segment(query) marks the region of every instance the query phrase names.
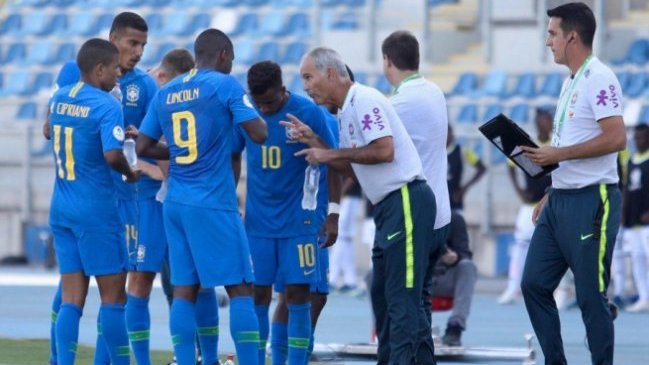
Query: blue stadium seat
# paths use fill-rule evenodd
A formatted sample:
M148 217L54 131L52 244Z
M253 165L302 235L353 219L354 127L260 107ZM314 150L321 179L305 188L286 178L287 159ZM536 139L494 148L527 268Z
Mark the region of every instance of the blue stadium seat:
M22 96L27 96L35 94L44 89L47 90L51 88L54 82L54 76L49 72L41 72L36 75L33 81L28 87L27 89L22 92Z
M20 30L22 17L20 13L11 13L0 25L0 35L4 35L9 33L13 33L19 29Z
M468 95L476 90L478 81L478 77L476 73L471 72L467 72L460 75L459 79L451 92L451 95Z
M269 2L269 0L242 0L241 2L243 6L244 5L251 7L257 7L267 5Z
M355 72L352 70L353 75L354 74L354 81L364 85L368 85L368 76L366 72L358 71L360 72Z
M627 71L619 71L621 72L616 72L616 75L620 84L621 89L625 92L630 82L631 78L631 72Z
M188 29L191 29L190 24L191 19L187 11L183 10L178 10L166 15L165 16L161 27L154 31L150 31L150 34L154 36L175 36L186 35L190 34Z
M197 0L198 5L202 8L211 7L233 7L239 5L239 0Z
M20 105L20 106L16 114L16 119L19 120L32 120L36 119L37 115L37 106L36 102L29 101L31 102L26 102Z
M65 8L76 3L76 0L50 0L49 3L51 5L61 8Z
M545 78L539 92L539 96L549 96L558 98L561 90L562 84L562 78L561 74L557 73L548 73Z
M627 51L625 55L622 59L615 62L616 64L633 63L637 65L645 65L649 59L649 40L645 39L637 39L632 42Z
M632 76L629 82L625 91L625 95L623 96L630 98L634 98L638 97L644 93L646 88L649 83L649 78L647 72L638 72Z
M341 30L353 30L359 28L360 24L357 14L353 11L348 11L346 12L338 13L333 20L330 25L330 29Z
M255 61L270 60L277 63L279 62L280 58L279 46L277 42L271 41L264 43L260 46L259 51L256 57Z
M25 59L26 53L26 47L25 43L21 42L17 42L10 45L3 58L1 64L17 63Z
M303 55L307 52L307 47L305 43L299 41L295 41L297 42L290 43L287 47L281 62L283 64L299 64Z
M272 10L263 17L259 30L262 36L270 35L277 36L283 31L285 19L284 12L279 10Z
M148 33L155 35L159 34L162 30L163 26L163 19L161 14L156 12L152 12L145 16L145 20L147 24L148 28Z
M536 78L535 74L531 73L524 73L518 76L515 86L509 96L516 97L532 98L537 96L536 87Z
M291 16L286 24L277 36L288 36L303 37L301 38L307 37L311 35L310 28L310 23L309 16L305 13L296 13Z
M230 34L231 37L234 37L246 35L253 36L258 28L258 21L257 14L253 13L245 13L239 18L236 26L234 30Z
M320 0L320 5L323 7L331 7L340 5L344 2L341 0Z
M52 53L53 45L51 41L46 39L47 40L42 40L32 43L32 44L26 58L25 59L24 64L29 65L39 65L47 63L50 58Z
M254 45L252 41L245 39L247 40L242 40L235 43L234 47L235 57L239 64L247 65L253 62L255 55L255 49Z
M148 0L146 4L153 8L161 8L170 5L171 1L172 0ZM138 5L139 1L136 1L136 4L133 5Z
M376 89L385 94L390 94L392 91L392 86L387 79L382 73L378 77L374 86Z
M505 90L506 86L507 76L506 72L502 70L491 70L486 76L482 87L474 93L471 94L478 96L492 96L501 97L505 96Z
M492 104L488 106L487 107L483 116L481 122L485 122L493 118L504 111L502 105L498 104Z
M62 43L58 48L53 58L47 63L52 64L62 64L68 61L76 58L76 54L77 52L75 43Z
M308 97L308 96L304 90L304 87L301 75L297 74L295 75L294 75L290 82L288 86L289 91L295 94L303 96ZM289 76L285 77L288 79Z
M210 27L212 19L210 14L204 13L194 15L187 33L179 35L188 36L193 34L199 31L202 31ZM192 47L188 49L193 49L193 42Z
M457 123L472 124L477 121L477 106L474 104L467 104L462 106L458 114L457 119Z
M640 113L638 117L638 123L649 123L649 105L643 105L643 106Z
M103 38L111 26L113 21L114 15L110 13L104 13L97 17L91 27L86 30L85 32L80 35L87 36L99 36Z
M349 7L359 7L364 6L366 1L364 0L340 0L341 4L346 6Z
M35 10L35 11L27 13L22 21L21 28L16 30L9 35L18 36L31 36L36 35L41 33L47 24L48 17L44 10Z
M63 13L57 13L51 17L48 23L38 35L42 36L46 36L57 33L67 28L67 15Z
M4 79L4 74L2 73L0 73L0 90L2 89L4 82L3 83Z
M284 7L293 6L299 8L299 9L304 10L313 6L313 0L270 0L270 3L271 7L276 8L280 8Z
M528 123L529 121L529 105L525 103L521 104L518 104L513 106L509 115L510 118L517 123L522 124Z
M20 94L27 90L31 73L26 70L16 70L9 74L7 80L5 80L5 83L0 91L0 96L6 96Z
M60 29L54 34L62 37L69 36L87 35L91 29L95 21L95 17L90 11L86 10L80 10L80 11L70 16L66 29Z

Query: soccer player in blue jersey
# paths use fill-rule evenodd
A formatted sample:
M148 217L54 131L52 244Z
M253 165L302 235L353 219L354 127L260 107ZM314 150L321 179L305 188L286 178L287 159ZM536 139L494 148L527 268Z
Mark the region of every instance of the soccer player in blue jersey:
M247 191L245 223L255 269L255 309L259 318L261 339L259 352L260 364L264 362L265 346L269 331L268 314L272 293L272 285L278 275L284 280L286 300L288 304L288 363L304 365L311 334L310 305L310 285L318 280L318 234L325 217L317 217L319 212L306 210L301 205L305 170L309 163L292 155L306 146L292 139L280 121L288 119L287 114L294 114L307 123L330 145L336 144L326 122L324 111L304 97L289 93L283 85L280 66L270 61L263 61L252 66L248 72L248 89L257 109L267 122L269 137L263 145L255 144L236 130L233 151L240 152L245 148L247 152ZM327 227L333 226L324 246L329 246L335 242L337 230L337 215L330 217Z
M136 195L136 186L124 183L120 174L112 173L118 193L120 215L126 232L125 236L129 254L134 264L129 269L144 271L131 275L129 281L129 291L133 293L132 298L127 305L127 324L133 340L133 347L136 360L140 365L149 365L148 329L150 325L147 300L153 278L155 273L145 272L151 267L159 267L154 262L159 262L166 251L166 242L161 222L161 207L153 202L160 183L144 175L139 184L139 194ZM114 17L109 36L110 42L116 46L119 52L119 66L122 74L117 86L110 92L122 102L125 126L139 126L151 99L156 91L155 81L143 71L135 67L142 55L147 40L148 26L142 17L132 12L123 12ZM80 71L76 61L68 61L62 68L56 80L55 89L77 82L80 77ZM149 261L135 266L136 245L138 240L138 222L142 222L144 228L140 239L148 244L148 255L142 255L140 262ZM95 354L95 364L108 364L109 360L101 339L101 329L98 325L97 350ZM58 291L52 306L52 318L54 324L60 303ZM46 119L44 134L49 140L49 123ZM138 209L138 197L142 200L142 207ZM54 355L49 362L54 363ZM52 343L56 343L53 335Z
M141 126L136 147L139 155L170 160L167 194L164 205L164 222L169 245L171 273L174 287L174 299L171 310L170 327L178 365L193 365L195 360L194 337L197 327L195 302L200 287L208 288L223 284L230 297L230 328L240 363L256 365L259 341L259 326L254 309L252 284L254 280L249 246L238 210L231 165L232 135L234 126L241 126L255 143L263 143L266 138L266 125L256 112L235 77L223 73L216 70L231 71L234 52L232 42L222 31L209 29L202 32L195 41L196 68L166 84L155 97ZM203 364L216 364L216 358L209 359L203 349ZM164 134L167 145L157 143Z
M81 72L81 80L58 90L50 101L50 134L53 138L53 153L56 164L56 177L50 210L50 224L54 237L54 242L62 280L62 303L56 325L57 349L57 364L62 365L73 364L75 360L79 323L88 289L89 277L94 275L99 286L102 303L99 316L111 362L116 365L129 363L129 349L124 315L126 268L126 252L113 181L110 176L111 168L125 176L128 182L135 182L139 176L130 169L122 151L122 144L124 137L122 112L119 103L108 93L115 85L120 74L118 63L118 49L108 41L92 38L82 46L77 57L77 63Z

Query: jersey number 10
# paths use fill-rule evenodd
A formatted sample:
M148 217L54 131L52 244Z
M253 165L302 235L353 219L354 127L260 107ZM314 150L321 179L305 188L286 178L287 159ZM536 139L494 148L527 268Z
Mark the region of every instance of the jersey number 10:
M55 154L58 178L73 181L76 179L74 168L75 162L72 149L73 141L73 127L64 127L63 129L65 137L64 147L65 145L65 171L63 168L63 163L61 157L61 125L53 125L54 139L54 150Z

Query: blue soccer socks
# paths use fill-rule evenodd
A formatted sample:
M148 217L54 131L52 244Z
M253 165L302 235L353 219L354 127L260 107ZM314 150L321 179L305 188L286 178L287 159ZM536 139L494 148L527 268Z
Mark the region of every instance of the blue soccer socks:
M187 300L179 298L174 298L171 309L170 318L170 329L172 337L172 341L176 358L178 365L195 365L195 336L197 327L196 323L195 304Z
M196 320L198 337L200 342L200 346L202 359L202 363L206 365L212 365L217 363L218 359L219 320L218 311L218 305L215 291L211 289L207 291L199 291L195 306Z
M112 365L128 365L130 362L130 351L125 316L125 308L124 304L102 304L100 308L100 318L102 335L109 352Z
M303 365L305 362L311 334L310 303L306 303L304 304L289 304L288 307L289 314L288 331L288 365Z
M269 305L255 305L255 311L258 319L259 325L259 333L260 337L259 348L259 364L262 365L265 363L266 343L267 343L269 332Z
M259 323L254 308L253 298L245 296L231 298L230 307L230 329L232 337L234 340L240 364L251 365L257 365L259 358Z
M77 345L79 329L79 323L82 312L82 308L70 303L63 303L60 308L56 322L56 333L57 365L73 365L76 357Z
M149 298L141 298L128 294L126 309L126 323L128 331L128 335L137 365L151 365L149 349L150 339L150 326L151 326L149 309L148 308Z

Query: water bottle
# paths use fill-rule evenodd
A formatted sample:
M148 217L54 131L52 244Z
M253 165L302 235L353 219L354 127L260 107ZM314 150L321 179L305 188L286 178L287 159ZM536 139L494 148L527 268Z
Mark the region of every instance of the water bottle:
M234 360L234 355L232 354L227 354L226 359L226 361L222 364L225 365L235 365Z
M319 184L320 174L320 170L318 166L310 164L305 171L305 178L303 188L303 198L301 204L302 208L306 210L316 210L317 204L317 196Z
M133 138L127 138L124 140L123 147L123 152L129 165L133 168L136 166L138 160L137 155L135 150L135 146L136 142Z

